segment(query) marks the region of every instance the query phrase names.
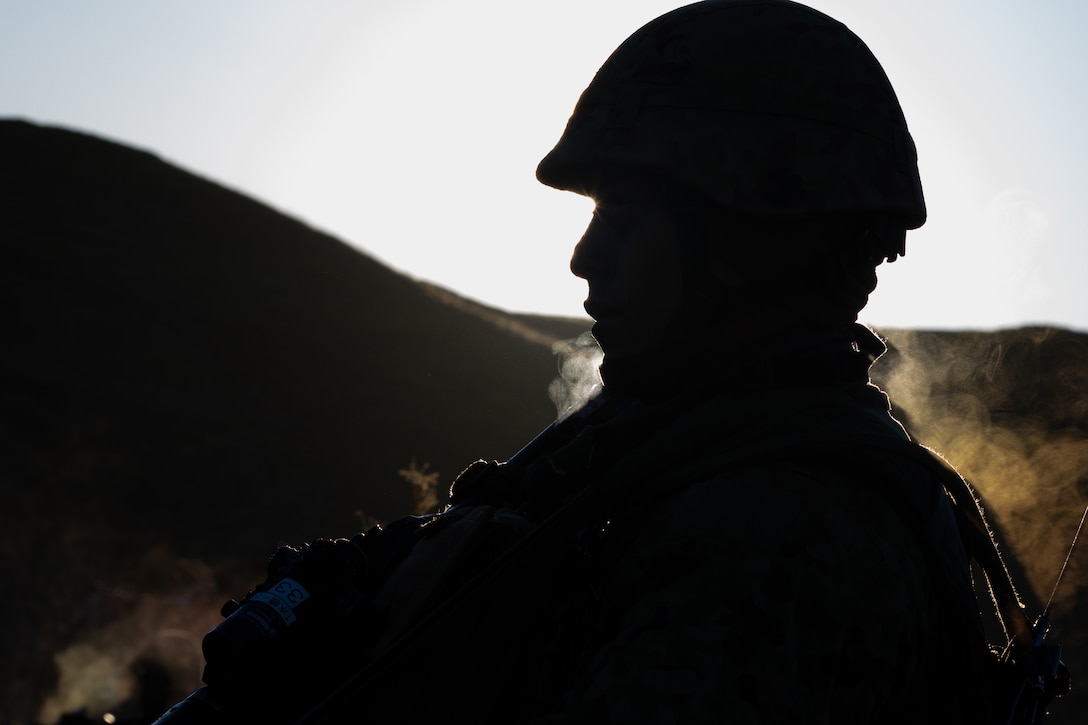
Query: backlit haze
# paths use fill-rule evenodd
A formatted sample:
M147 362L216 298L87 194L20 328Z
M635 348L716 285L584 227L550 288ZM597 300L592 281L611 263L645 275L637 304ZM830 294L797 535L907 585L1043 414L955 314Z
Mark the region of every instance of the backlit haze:
M491 0L192 0L165 2L51 0L0 5L0 115L83 131L146 150L279 209L366 251L393 268L509 311L581 316L585 284L568 273L568 256L589 218L589 201L541 186L534 178L535 165L557 140L579 94L614 47L641 24L682 3L670 0L552 0L534 3ZM809 4L844 22L863 38L882 62L900 98L917 145L930 216L926 227L908 235L906 258L881 268L881 282L861 320L877 327L989 329L1039 323L1088 330L1088 252L1083 237L1088 225L1088 142L1083 131L1088 47L1080 38L1088 13L1083 0L991 0L813 0Z

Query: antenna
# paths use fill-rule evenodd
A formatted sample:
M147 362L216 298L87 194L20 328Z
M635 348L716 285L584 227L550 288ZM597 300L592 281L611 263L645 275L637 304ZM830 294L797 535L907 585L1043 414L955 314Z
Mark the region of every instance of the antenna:
M1036 644L1040 644L1048 629L1050 624L1049 614L1060 587L1064 579L1080 536L1088 519L1088 507L1087 505L1075 533L1061 569L1045 607L1035 626L1035 636Z

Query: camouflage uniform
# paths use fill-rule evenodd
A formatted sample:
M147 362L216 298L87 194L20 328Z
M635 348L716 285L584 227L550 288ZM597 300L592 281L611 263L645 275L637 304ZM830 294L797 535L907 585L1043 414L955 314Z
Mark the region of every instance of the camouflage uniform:
M866 450L864 442L882 438L894 446L909 440L878 389L859 380L789 388L746 386L672 399L651 407L636 402L580 429L573 440L536 458L518 477L506 475L500 488L526 498L520 508L529 517L545 498L601 487L600 505L584 507L577 531L548 555L565 562L553 579L535 584L523 625L536 627L529 641L501 664L494 722L965 723L984 710L965 673L980 665L977 639L949 630L976 624L977 609L961 608L971 596L967 566L944 490L918 462ZM484 638L493 616L483 610L459 622ZM491 672L487 657L462 653L461 666Z
M450 507L437 516L400 520L358 542L376 587L360 586L365 606L350 628L332 618L339 639L304 640L306 656L252 663L240 672L261 675L234 701L236 683L207 680L212 691L253 713L253 697L278 675L284 687L262 703L282 706L296 680L309 677L316 692L334 686L334 671L361 673L321 706L316 722L404 723L427 717L421 703L446 719L482 723L612 722L663 723L987 723L990 656L984 645L965 556L948 499L930 464L907 452L910 439L890 414L886 396L867 381L868 353L838 344L761 359L772 371L799 364L790 384L753 374L760 365L732 366L744 373L688 377L663 396L640 398L607 391L505 464L476 462L454 482ZM308 570L309 548L296 576L322 575L311 582L315 601L328 569ZM872 334L858 327L859 348L872 350ZM315 550L355 549L344 540ZM382 556L391 547L403 555Z

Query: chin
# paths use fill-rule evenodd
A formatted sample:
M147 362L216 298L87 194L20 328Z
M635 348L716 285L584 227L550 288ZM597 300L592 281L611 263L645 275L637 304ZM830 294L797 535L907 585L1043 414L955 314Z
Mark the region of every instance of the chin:
M591 333L606 356L613 360L636 355L648 349L647 340L641 335L632 335L628 333L614 323L603 323L599 322L593 325Z
M617 343L617 336L622 340L622 335L617 335L614 324L606 322L596 321L591 329L591 333L598 344L606 354L611 354Z

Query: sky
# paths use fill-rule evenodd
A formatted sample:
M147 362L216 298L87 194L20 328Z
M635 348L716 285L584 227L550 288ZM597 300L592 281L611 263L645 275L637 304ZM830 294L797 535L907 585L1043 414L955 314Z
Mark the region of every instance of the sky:
M680 4L683 0L458 0L123 0L23 2L0 0L0 115L82 131L153 152L172 163L252 197L357 247L395 269L504 310L584 317L585 283L569 274L569 257L592 212L589 200L539 185L534 167L556 142L579 95L608 54L637 27ZM880 282L860 320L877 328L993 329L1041 323L1088 331L1088 249L1082 234L1088 226L1088 140L1085 136L1088 49L1080 34L1088 19L1088 3L1076 0L811 0L809 4L845 23L870 45L895 86L918 150L930 220L908 236L906 257L879 269Z

